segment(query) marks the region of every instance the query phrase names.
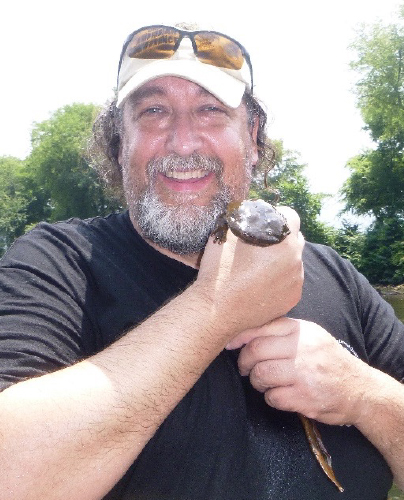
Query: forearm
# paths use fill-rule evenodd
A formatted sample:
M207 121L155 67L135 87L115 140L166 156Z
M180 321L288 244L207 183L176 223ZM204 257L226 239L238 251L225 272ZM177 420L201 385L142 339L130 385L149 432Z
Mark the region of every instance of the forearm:
M367 368L366 388L361 397L358 415L355 425L373 444L382 454L388 463L393 473L395 482L400 488L404 489L404 386L388 375L372 368Z
M78 500L94 500L102 498L126 471L164 420L230 340L244 329L257 327L287 313L300 299L303 279L302 252L304 244L296 221L290 227L295 230L281 244L266 248L244 244L230 233L225 245L216 245L210 240L205 248L196 282L137 327L100 353L73 366L39 378L17 384L0 394L0 462L2 466L0 477L1 500L20 498L27 500L64 500L69 497Z
M382 454L390 466L398 485L404 489L404 386L388 375L374 368L352 355L345 349L327 332L315 323L287 318L279 318L260 328L245 331L231 341L226 348L234 349L242 347L238 362L241 375L248 375L252 386L264 393L267 403L281 410L297 412L321 422L333 425L355 425Z
M0 431L1 435L0 458L2 465L0 488L2 500L19 498L32 499L45 498L49 500L71 498L87 500L102 498L124 473L143 448L165 418L182 398L229 339L223 330L222 336L215 329L214 317L209 305L195 299L191 291L187 290L134 330L130 332L104 351L76 365L45 376L17 384L0 394Z

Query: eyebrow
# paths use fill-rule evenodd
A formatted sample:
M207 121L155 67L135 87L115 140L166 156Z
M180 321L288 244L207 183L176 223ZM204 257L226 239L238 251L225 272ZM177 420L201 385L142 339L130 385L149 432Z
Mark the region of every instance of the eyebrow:
M133 92L129 99L132 105L136 105L144 99L151 97L161 95L159 96L165 95L165 91L160 87L156 85L157 86L154 86L142 87Z

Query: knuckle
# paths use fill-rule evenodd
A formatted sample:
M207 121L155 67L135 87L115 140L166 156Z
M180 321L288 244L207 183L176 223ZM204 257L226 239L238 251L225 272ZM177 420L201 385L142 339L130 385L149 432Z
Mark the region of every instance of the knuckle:
M264 363L257 363L252 369L250 373L250 381L253 387L260 392L264 392L268 387L268 385L265 381L266 375L268 371Z
M265 392L264 397L265 400L268 405L277 409L285 411L293 411L292 406L289 401L284 395L284 391L278 388L270 389Z
M263 342L264 341L263 337L256 337L250 341L248 345L248 349L250 354L253 358L259 357L260 353L262 352Z
M275 389L270 389L265 392L264 397L265 400L268 405L275 408L280 409L281 409L281 400L278 395L277 391L273 390Z
M239 370L242 375L245 375L249 373L249 370L250 368L248 364L246 359L245 348L241 350L241 351L237 362Z

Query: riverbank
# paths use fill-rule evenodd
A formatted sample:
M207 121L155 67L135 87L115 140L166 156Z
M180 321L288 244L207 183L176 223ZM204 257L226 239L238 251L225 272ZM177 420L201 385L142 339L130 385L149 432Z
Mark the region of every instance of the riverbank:
M374 285L374 288L383 296L399 296L404 298L404 284L394 286L390 285Z

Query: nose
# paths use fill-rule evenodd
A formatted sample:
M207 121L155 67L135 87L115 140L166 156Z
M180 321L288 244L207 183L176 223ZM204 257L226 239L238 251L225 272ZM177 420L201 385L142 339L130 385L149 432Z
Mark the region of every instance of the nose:
M172 118L166 142L166 146L169 153L175 153L181 156L188 156L195 152L198 152L202 145L202 137L198 129L198 125L194 117L187 113L178 113Z

